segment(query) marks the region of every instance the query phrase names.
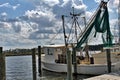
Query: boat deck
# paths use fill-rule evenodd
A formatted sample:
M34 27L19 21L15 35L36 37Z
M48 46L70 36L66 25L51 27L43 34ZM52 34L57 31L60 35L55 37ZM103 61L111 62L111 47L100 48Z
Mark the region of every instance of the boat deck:
M86 79L83 80L120 80L120 71L112 73L109 74L106 74L94 77Z

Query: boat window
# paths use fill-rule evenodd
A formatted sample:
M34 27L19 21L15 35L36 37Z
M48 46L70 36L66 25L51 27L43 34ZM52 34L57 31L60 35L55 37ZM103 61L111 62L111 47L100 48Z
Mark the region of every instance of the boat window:
M58 48L57 50L56 48L56 51L60 51L62 50Z
M50 49L47 49L48 56L49 55L53 55L53 54Z

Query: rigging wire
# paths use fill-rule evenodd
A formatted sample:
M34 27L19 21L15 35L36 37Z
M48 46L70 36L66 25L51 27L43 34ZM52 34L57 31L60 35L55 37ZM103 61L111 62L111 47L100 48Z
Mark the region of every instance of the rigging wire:
M68 36L67 43L69 41L70 35L71 35L73 26L75 21L73 21L72 26L70 30L70 32Z
M50 41L46 42L47 43L51 43L57 36L62 30L61 28L51 39Z
M59 35L60 31L61 33L63 29L60 28L57 33L53 34L55 35L50 39L50 41L45 42L47 43L51 43L54 39L55 41L55 38ZM70 23L71 19L66 22L69 23ZM69 28L67 25L67 24L64 25L68 28ZM68 17L70 16L66 16L64 17Z

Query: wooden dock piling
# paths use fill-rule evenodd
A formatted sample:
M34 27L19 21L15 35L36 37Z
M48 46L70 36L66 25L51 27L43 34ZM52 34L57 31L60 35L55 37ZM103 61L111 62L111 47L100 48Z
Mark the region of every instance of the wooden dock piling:
M33 76L33 80L37 80L36 71L36 57L35 53L35 49L36 48L32 49L32 64Z
M6 80L6 75L5 62L5 56L2 51L2 47L0 47L0 80Z
M110 49L106 49L107 59L107 61L108 73L111 73L111 58Z
M42 76L42 72L41 61L41 46L38 46L38 68L39 76Z
M72 73L72 59L70 51L67 49L67 80L73 80Z
M76 55L76 51L74 47L73 50L73 59L74 71L74 76L77 75L77 64Z

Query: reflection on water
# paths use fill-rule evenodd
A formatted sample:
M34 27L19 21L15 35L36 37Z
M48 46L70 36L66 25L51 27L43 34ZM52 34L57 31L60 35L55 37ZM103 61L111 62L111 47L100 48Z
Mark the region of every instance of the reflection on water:
M9 80L32 80L32 56L9 56L11 57L6 57L6 79ZM43 71L43 77L39 78L41 77L38 77L38 80L65 80L66 78L66 74L58 73L51 72L44 70ZM78 78L79 80L82 79L89 77L91 76L81 75L79 75Z

